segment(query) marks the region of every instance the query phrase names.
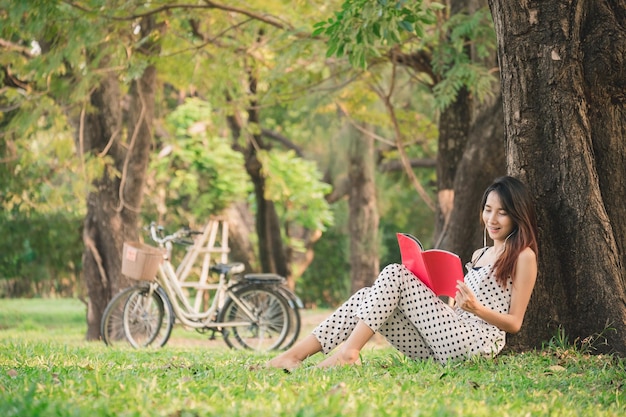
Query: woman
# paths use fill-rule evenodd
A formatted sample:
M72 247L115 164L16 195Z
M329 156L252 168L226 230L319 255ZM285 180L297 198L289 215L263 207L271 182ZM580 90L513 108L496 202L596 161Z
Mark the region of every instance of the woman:
M475 355L494 356L504 348L506 333L518 333L537 277L537 230L535 212L529 192L519 180L507 176L496 179L486 190L481 201L481 222L494 244L490 248L486 246L474 252L463 282L458 283L454 309L446 304L402 265L392 264L383 269L372 287L360 290L301 341L269 362L266 366L281 368L289 371L299 366L305 358L321 351L327 354L343 342L339 349L319 363L319 368L359 363L359 352L375 332L381 333L393 346L406 355L415 359L433 358L442 363Z

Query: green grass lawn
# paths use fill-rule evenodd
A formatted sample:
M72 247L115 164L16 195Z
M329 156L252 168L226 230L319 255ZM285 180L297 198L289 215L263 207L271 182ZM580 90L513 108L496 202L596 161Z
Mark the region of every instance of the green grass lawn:
M157 350L134 350L130 348L109 348L100 342L85 342L85 307L79 300L0 300L0 416L256 416L606 416L626 416L625 361L611 356L591 356L557 342L544 351L521 354L505 354L493 360L483 359L445 366L430 362L417 362L406 359L388 347L368 347L363 351L363 366L328 370L305 367L290 374L260 368L271 355L229 350L221 342L201 343L206 337L178 328L173 343ZM320 357L310 358L310 364L316 363Z

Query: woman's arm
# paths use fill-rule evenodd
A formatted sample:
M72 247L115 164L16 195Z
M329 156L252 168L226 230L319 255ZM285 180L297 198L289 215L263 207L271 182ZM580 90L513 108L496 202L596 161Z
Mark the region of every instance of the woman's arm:
M502 314L492 310L478 302L474 294L465 283L461 282L457 283L457 290L456 301L458 306L467 311L472 313L502 330L512 334L516 333L520 330L529 301L536 281L537 271L537 265L536 254L529 248L527 248L520 253L516 264L514 285L512 289L511 298L511 302L508 314Z

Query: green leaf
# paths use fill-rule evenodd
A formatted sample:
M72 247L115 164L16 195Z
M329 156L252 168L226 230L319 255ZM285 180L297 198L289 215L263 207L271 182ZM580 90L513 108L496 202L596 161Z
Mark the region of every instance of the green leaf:
M324 27L320 27L312 32L311 36L316 37L325 32L326 30L326 28Z

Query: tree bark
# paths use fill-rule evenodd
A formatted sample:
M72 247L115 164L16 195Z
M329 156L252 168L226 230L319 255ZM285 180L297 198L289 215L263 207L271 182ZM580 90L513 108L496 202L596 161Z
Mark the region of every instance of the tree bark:
M350 126L345 126L349 143L348 154L349 201L350 267L351 289L352 293L372 284L376 278L380 268L378 248L379 244L378 233L379 217L374 176L374 159L375 153L373 135L365 135Z
M287 278L289 285L293 288L294 282L291 273L288 259L281 236L281 224L274 203L265 197L265 179L261 171L262 165L257 156L257 149L268 150L272 147L265 143L261 134L249 135L246 139L241 119L236 115L226 117L232 133L234 143L233 148L244 155L245 167L253 183L256 206L255 222L258 239L259 259L263 272L275 273ZM254 97L256 91L257 79L250 71L248 80L251 97L248 109L248 124L260 127L260 119L259 110ZM241 146L238 142L243 136L246 143Z
M502 85L508 170L525 181L536 195L540 230L539 276L521 333L510 340L513 347L537 347L554 335L556 326L562 326L572 340L582 340L602 333L608 343L596 346L600 352L612 350L621 354L626 353L626 257L625 250L626 224L623 220L626 210L622 199L626 192L626 144L623 139L626 135L625 87L626 83L626 1L571 2L566 5L559 1L527 2L489 1L497 33ZM608 325L616 331L606 331Z
M102 152L113 138L112 145L108 152L113 160L113 165L107 166L102 177L94 183L94 189L88 196L83 238L86 246L83 258L83 275L88 292L87 339L94 340L100 338L100 322L102 314L109 300L121 289L129 285L129 281L120 274L122 247L124 240L137 240L137 229L139 212L142 201L144 179L147 168L152 138L150 128L154 106L154 87L156 80L156 69L152 65L144 71L143 76L133 84L130 92L131 100L129 111L129 150L124 149L119 143L121 121L119 85L114 77L108 78L92 95L91 104L100 111L86 116L84 128L86 150L96 153ZM117 177L113 171L122 172L122 178Z
M484 232L480 226L480 198L483 192L495 177L506 174L504 148L504 129L502 109L502 102L499 98L490 105L482 108L479 116L472 124L467 135L468 141L464 149L463 156L457 167L453 185L454 199L450 220L439 237L438 247L444 248L458 254L465 262L469 261L474 250L483 245Z
M229 233L228 241L230 250L229 255L229 259L234 262L240 262L244 264L246 271L254 271L257 267L257 257L250 239L250 237L255 231L254 218L247 204L241 202L232 205L225 211L224 215L228 221Z
M467 143L472 111L472 100L467 89L463 88L452 103L443 111L439 119L439 134L436 173L437 171L437 208L436 212L437 218L435 232L435 236L440 236L447 228L450 221L455 198L454 184L458 166L463 156Z

